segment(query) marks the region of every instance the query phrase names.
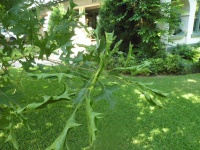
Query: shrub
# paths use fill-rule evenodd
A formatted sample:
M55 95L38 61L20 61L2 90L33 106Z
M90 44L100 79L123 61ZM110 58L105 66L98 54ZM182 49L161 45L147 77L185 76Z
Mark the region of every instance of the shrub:
M124 74L128 74L133 76L138 75L149 75L150 71L151 72L148 68L148 67L150 64L150 62L148 61L144 61L138 64L133 54L132 55L133 48L132 50L132 46L130 43L129 47L129 51L127 55L126 53L120 51L116 52L114 56L110 59L108 61L107 69L109 69L109 70Z
M179 71L180 73L182 69L183 69L180 62L181 62L181 57L178 55L168 55L168 56L165 61L164 67L165 67L168 73L173 74L179 74Z
M133 75L135 71L137 74L138 75L149 75L168 74L173 74L180 75L184 74L195 73L200 72L200 62L196 62L196 63L190 60L183 59L182 57L178 55L174 55L170 54L165 57L167 58L153 58L140 61L141 62L136 61L136 59L131 59L126 65L125 63L127 58L126 57L124 53L121 52L117 54L114 57L108 61L108 69L111 70L114 68L119 67L117 68L123 67L127 67L138 66L140 69L142 66L143 71L138 72L135 70L128 69L126 70L119 70L118 72L125 74L129 74Z
M170 54L169 56L168 54L166 58L156 58L148 59L148 60L150 63L149 70L151 70L151 74L153 75L162 74L177 74L175 75L182 74L187 74L191 73L198 72L198 67L197 63L195 63L189 60L186 60L182 58L178 55L174 55Z
M188 45L184 44L185 45L178 45L174 48L171 50L171 54L178 55L179 55L184 59L189 60L193 60L196 54L196 51L195 53L194 48Z
M163 58L154 58L156 59L151 59L147 60L150 62L149 70L150 69L152 73L150 74L156 74L154 75L160 74L164 74L166 71L164 67L165 62Z
M200 45L198 43L194 48L194 50L193 50L195 53L193 60L193 61L198 62L200 58Z
M200 59L199 57L199 61L194 63L193 66L192 70L194 74L195 73L200 73Z
M194 63L193 62L189 60L181 59L180 63L183 69L181 70L179 74L187 74L194 73Z

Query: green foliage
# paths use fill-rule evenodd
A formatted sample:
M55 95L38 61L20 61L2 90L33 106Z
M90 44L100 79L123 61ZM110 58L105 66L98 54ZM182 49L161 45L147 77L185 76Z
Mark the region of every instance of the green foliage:
M122 41L115 41L114 33L105 33L105 37L99 38L97 33L97 41L96 48L85 54L83 52L79 52L76 57L71 57L73 45L71 39L74 34L74 30L76 27L80 27L80 23L77 21L79 16L76 15L76 11L73 9L76 5L70 0L70 9L63 14L61 16L55 24L51 26L51 32L45 32L44 37L39 33L39 29L43 24L44 20L40 18L39 13L42 6L31 10L32 3L21 3L21 5L14 6L5 13L0 21L5 28L9 29L15 33L18 38L13 42L8 43L4 40L0 41L3 46L0 52L0 61L1 65L0 84L1 82L0 97L4 100L0 99L0 105L9 109L9 115L5 118L1 119L2 123L8 121L7 127L2 128L8 135L5 142L11 142L16 150L20 148L15 133L15 127L19 124L23 124L29 129L28 120L24 115L28 112L32 111L35 112L43 108L48 108L49 104L53 104L65 101L64 105L71 104L73 110L72 114L66 117L68 118L61 133L47 149L51 149L60 150L69 149L67 141L68 139L69 130L81 125L76 120L80 108L85 109L85 116L87 120L88 132L88 148L92 148L93 145L96 139L97 129L96 120L101 118L103 114L94 111L94 102L99 100L106 99L110 102L113 101L113 90L112 85L108 85L103 82L101 76L108 64L108 61L112 58L114 54L118 53L119 47ZM59 94L44 95L42 100L29 103L24 106L13 102L14 100L7 95L14 95L18 92L21 93L20 84L22 80L23 73L38 80L44 79L49 80L57 80L63 87ZM35 59L44 59L44 55L48 59L51 54L60 47L62 53L60 57L61 61L60 66L54 68L56 72L43 68L35 63ZM148 101L154 104L161 105L150 95L166 96L166 94L154 89L150 88L144 84L138 82L130 81L129 82L134 88L138 88ZM131 70L131 73L135 74L144 71L144 65L128 67L128 63L133 59L132 52L132 46L130 43L128 55L123 67L117 67L110 71L110 75L116 70ZM10 75L11 65L18 60L23 66L17 70L21 71L20 76L14 76ZM19 37L25 34L28 39L28 43L23 42L23 39ZM79 78L81 85L74 85L72 81ZM64 71L61 69L58 67L63 67ZM30 47L27 48L27 43Z
M148 60L150 63L149 69L151 70L151 73L156 75L159 74L165 74L166 70L164 66L165 64L165 60L162 58L154 58L156 59L151 58L153 59L148 59Z
M183 69L181 63L180 64L181 58L179 55L169 55L166 59L165 64L166 65L164 65L166 69L168 72L173 74L179 72Z
M136 31L138 27L136 26L137 22L136 21L132 19L133 20L129 19L133 16L134 12L134 10L132 7L132 3L129 1L116 0L114 1L110 0L112 1L105 1L103 5L100 10L100 28L101 34L104 34L106 32L110 32L114 31L116 38L115 42L120 40L122 39L123 41L120 47L120 50L126 52L128 51L128 47L129 43L130 42L135 45L137 45L139 44L141 39L136 35L138 34Z
M172 55L173 54L175 55L179 55L184 59L189 60L193 60L196 54L196 51L195 53L194 48L188 45L178 45L170 51Z
M23 2L27 2L27 0L20 0L16 1L8 0L1 0L0 9L1 10L0 13L0 18L2 18L5 14L6 11L12 9L12 7L15 7L13 6L18 5Z
M120 51L116 51L118 52L113 54L115 55L110 59L108 61L108 68L111 72L112 71L125 74L131 74L133 76L143 74L147 75L151 72L148 68L147 70L147 66L149 66L149 63L147 61L141 62L143 63L138 64L135 58L135 57L132 52L133 50L133 46L130 42L128 54L124 53Z
M171 50L168 51L168 54L163 54L161 53L159 58L153 58L147 59L141 58L140 60L136 59L135 55L133 55L132 51L134 51L132 45L130 45L128 54L127 54L123 52L119 51L116 53L114 53L113 57L108 60L108 62L107 69L116 73L119 73L131 75L142 75L149 76L147 75L172 74L185 74L196 73L200 72L199 69L199 57L200 59L199 47L198 45L192 46L187 45L178 47L180 46L179 45ZM94 46L90 46L86 48L89 52L90 51L94 49ZM141 71L136 71L139 69Z
M165 29L159 29L157 25L164 23L170 23L170 32L178 27L180 23L181 5L179 0L172 1L172 3L166 3L160 4L160 0L142 0L144 1L138 0L130 0L126 1L118 0L106 0L103 4L100 10L100 29L102 36L106 30L108 32L114 31L116 37L116 41L122 39L123 41L120 47L120 51L128 52L128 46L130 42L139 50L135 52L141 57L145 58L154 57L163 50L162 48L163 44L159 38L169 32Z
M49 20L48 27L48 32L53 32L51 31L56 30L56 28L60 23L63 19L63 17L65 13L62 5L57 5L59 6L54 6L52 9L51 15Z
M192 46L186 45L177 45L177 46L170 50L164 55L161 54L159 58L153 58L140 60L138 63L137 58L135 62L135 63L142 64L146 61L147 62L149 62L149 65L145 66L151 71L149 74L143 74L142 72L142 75L149 75L168 74L182 74L199 73L199 57L200 59L199 46L197 45Z
M148 59L148 60L150 63L149 67L147 67L151 72L152 75L163 74L175 74L179 75L184 74L194 73L198 72L198 67L197 63L195 63L191 61L183 59L180 55L176 55L169 54L166 58L162 58Z
M194 64L193 69L194 74L195 73L199 73L200 71L200 58L199 61Z

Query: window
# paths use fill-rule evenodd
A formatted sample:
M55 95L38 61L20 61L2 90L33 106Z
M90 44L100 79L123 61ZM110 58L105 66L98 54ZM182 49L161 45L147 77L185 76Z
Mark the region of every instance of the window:
M198 4L196 11L196 14L194 22L194 26L193 31L196 32L200 32L200 9Z

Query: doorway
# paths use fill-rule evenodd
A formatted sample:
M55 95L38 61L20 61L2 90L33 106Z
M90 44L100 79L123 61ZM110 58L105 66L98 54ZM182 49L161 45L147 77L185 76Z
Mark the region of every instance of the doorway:
M89 7L85 9L86 16L85 14L86 18L86 25L88 25L88 27L93 27L91 28L96 29L98 21L99 8L97 7Z

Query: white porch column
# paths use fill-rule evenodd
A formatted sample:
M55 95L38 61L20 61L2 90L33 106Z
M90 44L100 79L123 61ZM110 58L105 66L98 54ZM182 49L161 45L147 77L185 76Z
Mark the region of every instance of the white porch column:
M79 21L83 23L85 26L86 24L86 20L85 15L82 15L80 19L79 17ZM86 12L85 11L85 7L80 7L79 10L79 14Z
M169 23L159 23L158 26L159 29L168 31L169 29ZM161 42L162 42L167 45L168 43L169 33L168 32L163 35L161 35ZM160 3L171 3L171 0L160 0ZM166 16L170 14L165 14ZM161 12L162 14L162 9Z
M191 36L193 32L194 23L196 10L197 2L197 0L188 0L190 5L189 17L188 24L187 35L186 40L186 44L189 43L189 42L191 38Z

